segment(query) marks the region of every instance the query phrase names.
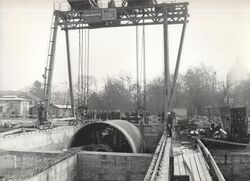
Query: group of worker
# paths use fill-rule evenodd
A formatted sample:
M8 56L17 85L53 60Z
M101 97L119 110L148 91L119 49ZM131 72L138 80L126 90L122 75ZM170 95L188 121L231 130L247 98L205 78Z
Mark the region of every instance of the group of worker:
M83 108L83 110L78 112L77 114L79 114L81 120L92 120L90 119L104 120L102 121L109 120L119 119L121 118L121 114L119 110L113 111L99 110L101 111L93 110L89 110L86 106L84 110Z
M100 112L96 111L97 110L92 111L85 109L81 114L81 119L84 120L96 119L105 121L106 120L121 119L121 112L119 111L112 111L114 112L108 111L103 111L101 110ZM37 111L38 113L38 120L40 125L43 125L47 120L47 110L44 104L40 101ZM168 137L172 137L173 115L172 117L172 115L169 111L167 114L166 130L168 135Z
M128 5L129 7L136 6L151 5L155 4L153 2L153 0L127 0ZM108 4L108 8L112 8L116 7L115 2L114 0L109 0Z

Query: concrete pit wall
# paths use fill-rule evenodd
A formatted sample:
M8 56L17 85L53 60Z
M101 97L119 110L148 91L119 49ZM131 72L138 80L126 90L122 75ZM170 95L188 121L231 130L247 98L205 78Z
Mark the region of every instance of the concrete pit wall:
M28 152L1 152L0 160L1 164L0 171L0 178L2 178L6 181L15 181L19 180L28 181L49 181L47 180L56 181L72 181L77 180L77 153L81 150L79 149L73 149L69 151L65 152L58 153Z
M145 143L144 152L147 153L154 153L156 148L157 147L163 133L163 125L159 124L146 124L148 125L144 125L144 135ZM136 126L140 131L140 125L137 124Z
M8 151L4 152L0 152L0 175L2 176L6 176L6 177L20 174L24 169L27 173L28 172L38 165L45 162L49 162L56 158L59 154L60 153L48 153L28 152L19 152L11 151Z
M82 126L63 126L65 127L60 127L47 130L40 130L31 132L27 132L18 134L8 135L0 139L0 150L26 151L32 150L33 151L43 151L60 150L67 149L73 136ZM157 146L162 134L162 126L157 124L153 125L144 125L145 141L145 153L153 153Z
M146 154L124 153L119 153L97 152L88 152L84 151L78 153L77 165L78 171L78 181L90 181L88 180L95 181L142 181L145 176L153 156L150 154Z
M26 179L26 181L77 181L77 155L73 155L65 159L63 159L55 165L43 170L42 172L29 178L30 179Z
M237 180L241 180L241 181L245 180L249 180L250 176L250 171L249 173L250 167L250 153L244 152L231 152L215 151L211 151L213 157L216 162L222 173L225 178L229 178L226 180L230 180L230 179L234 180L233 177L237 178Z
M18 150L27 151L31 150L33 151L38 150L36 151L41 151L48 150L46 151L57 150L62 150L67 148L72 137L75 133L80 127L81 126L66 126L64 127L60 127L47 130L40 130L31 132L27 132L18 134L9 135L2 138L0 138L0 150L13 150L17 151Z
M121 153L93 152L82 151L78 148L75 148L66 152L53 154L49 153L6 152L0 156L0 161L6 163L4 168L0 169L0 178L2 177L6 181L14 181L18 180L29 181L84 181L139 181L143 180L153 157L149 154Z

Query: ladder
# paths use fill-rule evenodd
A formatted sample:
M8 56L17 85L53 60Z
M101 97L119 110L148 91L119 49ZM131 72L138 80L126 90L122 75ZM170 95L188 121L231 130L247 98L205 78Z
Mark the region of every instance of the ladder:
M45 70L45 72L43 76L44 80L44 88L43 97L45 104L47 110L48 108L50 103L51 93L51 89L52 79L53 75L55 58L56 42L57 33L59 20L59 16L57 12L58 11L54 11L52 18L50 30L49 41L48 48L48 52Z

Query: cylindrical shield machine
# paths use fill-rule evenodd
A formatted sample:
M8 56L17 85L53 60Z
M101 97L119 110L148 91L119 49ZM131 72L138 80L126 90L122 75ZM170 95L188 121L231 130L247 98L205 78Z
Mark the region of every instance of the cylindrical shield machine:
M131 123L127 121L121 120L110 120L106 121L95 122L84 126L77 131L73 137L69 145L69 148L82 146L83 150L96 151L119 152L137 153L140 152L142 144L142 139L141 134L136 126Z

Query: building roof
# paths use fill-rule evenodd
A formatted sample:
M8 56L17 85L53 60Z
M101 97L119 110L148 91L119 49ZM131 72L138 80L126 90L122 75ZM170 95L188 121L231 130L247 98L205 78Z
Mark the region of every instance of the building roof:
M60 109L71 109L71 105L63 105L57 104L53 104L54 106Z
M71 109L71 105L66 105L54 104L50 104L50 106L54 106L59 109ZM37 107L41 104L34 104L36 105L32 105L29 107L33 108Z
M6 95L1 97L0 96L0 101L29 101L27 100L14 95Z

